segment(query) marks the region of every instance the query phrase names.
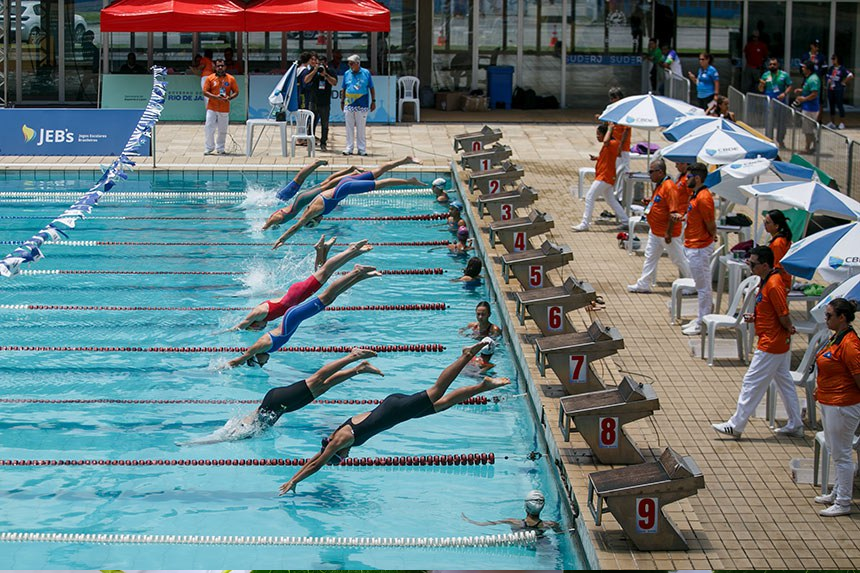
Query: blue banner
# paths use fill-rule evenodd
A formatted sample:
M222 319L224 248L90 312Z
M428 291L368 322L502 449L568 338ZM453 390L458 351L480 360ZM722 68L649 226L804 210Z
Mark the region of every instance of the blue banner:
M581 65L618 66L638 66L642 65L643 58L639 55L617 55L595 54L569 54L566 59L566 64Z
M0 133L5 134L0 141L0 155L39 156L117 156L121 154L141 116L142 110L54 109L0 109ZM140 155L150 155L150 146L148 140L138 151Z

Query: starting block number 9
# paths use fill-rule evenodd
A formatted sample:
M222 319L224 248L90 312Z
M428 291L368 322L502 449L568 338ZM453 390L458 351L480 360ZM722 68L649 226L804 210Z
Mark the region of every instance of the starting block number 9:
M563 314L561 306L550 306L547 310L547 327L549 332L559 332L563 330Z
M508 220L512 219L513 209L512 204L505 203L500 205L501 213L501 220Z
M583 355L571 355L569 361L570 372L569 381L571 383L583 383L587 382L587 356Z
M618 435L619 417L598 417L599 435L598 446L601 448L608 448L613 449L618 448Z
M659 512L658 498L654 497L636 497L636 529L638 533L658 533L658 510Z
M521 252L526 250L526 233L522 231L514 232L513 241L513 252Z
M499 193L501 189L501 185L500 180L496 179L488 180L488 189L490 194L495 194Z
M473 141L472 143L471 150L474 151L480 151L482 148L482 143L479 141Z
M481 159L480 162L480 170L489 170L491 167L491 160L489 159Z
M528 286L531 288L539 288L543 287L543 269L542 265L530 265L528 275Z

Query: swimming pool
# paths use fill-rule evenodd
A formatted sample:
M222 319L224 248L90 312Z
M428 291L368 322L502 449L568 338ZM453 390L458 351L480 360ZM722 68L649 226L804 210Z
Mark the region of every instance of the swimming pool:
M329 352L278 353L264 369L216 370L216 366L235 353L101 351L111 347L235 347L251 345L257 333L220 332L243 318L245 311L149 310L248 307L279 294L312 271L313 244L322 232L342 244L362 238L396 246L379 246L356 261L386 270L431 270L432 274L391 274L362 282L336 299L336 308L447 303L445 310L341 310L322 313L302 324L288 346L444 345L444 352L384 352L372 361L386 377L358 376L322 396L329 400L378 400L393 392L412 393L428 387L469 341L457 331L473 319L476 302L490 298L486 286L469 288L455 282L466 262L427 242L451 239L442 220L377 220L444 212L429 193L384 193L349 199L316 229L303 231L276 253L267 248L278 234L257 229L278 204L272 195L291 173L171 172L136 174L106 195L91 216L70 233L69 241L44 247L45 259L25 269L39 272L0 282L0 310L0 346L52 347L53 351L3 352L0 371L2 458L8 460L207 460L311 457L319 448L319 441L348 417L371 408L360 404L314 404L284 417L272 430L255 439L192 447L176 445L218 430L225 421L255 408L249 404L192 403L188 400L260 400L269 388L300 380L340 354ZM533 459L542 448L509 351L502 344L494 357L496 375L510 377L515 383L492 394L504 399L497 403L457 406L437 416L411 421L380 435L351 453L357 458L494 452L495 464L468 466L328 468L299 485L297 494L277 498L277 488L297 467L123 466L3 467L1 532L24 532L367 537L448 537L510 532L507 526L478 527L463 520L461 514L480 521L523 516L523 496L531 489L541 489L548 499L542 518L565 522L554 480L544 459ZM232 564L279 568L574 569L585 565L568 535L550 535L532 547L454 549L5 543L2 549L9 568L217 568ZM0 241L23 241L93 184L88 173L8 172L0 181ZM21 305L63 305L64 310L24 309ZM398 171L430 182L437 173ZM40 274L46 270L85 271L79 274ZM96 351L59 351L67 347L88 347ZM463 375L453 387L475 381Z

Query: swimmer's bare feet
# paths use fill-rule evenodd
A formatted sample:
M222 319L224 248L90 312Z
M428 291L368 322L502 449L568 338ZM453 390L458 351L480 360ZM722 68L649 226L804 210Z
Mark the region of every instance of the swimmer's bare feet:
M383 372L368 362L363 360L357 367L357 372L362 373L368 373L375 374L380 376L384 376Z
M431 185L427 183L423 182L418 179L414 177L407 179L407 183L413 185L421 187L430 187Z
M354 266L353 272L370 276L381 276L381 272L377 271L375 267L356 263Z
M314 165L317 167L328 165L328 161L324 159L320 159L316 161L315 161Z
M423 164L423 160L413 156L407 156L405 159L405 164L416 164L421 165Z
M372 358L377 356L376 352L370 349L364 348L355 347L351 349L350 354L352 358L357 360L361 359Z
M492 377L486 376L483 380L481 385L482 387L482 391L486 391L503 387L510 384L511 382L509 378L501 377Z

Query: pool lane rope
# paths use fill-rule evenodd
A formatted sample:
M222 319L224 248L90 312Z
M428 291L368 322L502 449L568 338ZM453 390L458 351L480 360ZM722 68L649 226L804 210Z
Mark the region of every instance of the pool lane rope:
M63 275L188 275L211 276L242 276L248 273L241 271L142 271L120 270L67 270L58 269L52 270L23 270L18 273L24 276ZM430 268L426 269L377 269L384 275L439 275L444 274L443 268ZM336 274L345 274L350 271L346 271Z
M180 404L202 404L227 405L260 404L260 399L133 399L112 399L108 398L86 399L54 399L32 398L0 398L0 403L9 404L136 404L157 404L161 405ZM382 403L383 399L318 399L311 402L315 404L338 405L377 405ZM476 396L459 403L459 405L488 405L491 401L496 402L500 401L500 397L487 398L486 396Z
M230 311L246 311L251 310L255 307L167 307L145 306L96 306L74 305L50 305L24 304L14 305L4 304L0 306L0 310L46 310L69 311L209 311L225 312ZM387 305L328 306L322 310L331 312L356 311L428 311L445 310L448 306L444 303L419 303L415 304Z
M126 171L130 171L135 164L128 156L137 155L144 143L151 138L154 127L160 117L166 97L166 68L155 66L152 69L153 85L148 103L119 157L114 160L111 165L105 168L103 174L89 190L61 214L28 240L23 242L9 254L0 261L0 276L11 277L18 273L22 264L36 261L45 257L40 248L45 242L57 240L66 235L58 226L68 229L74 228L77 222L85 218L104 195L120 180L129 178ZM40 197L40 193L16 192L6 192L13 197L30 194ZM76 195L60 194L67 197L75 197Z
M73 543L168 545L240 545L348 547L476 548L535 544L537 537L536 531L520 531L513 533L457 537L353 537L267 536L183 535L157 534L108 534L74 533L6 532L0 534L0 542Z
M203 222L208 221L247 221L247 217L184 217L154 216L98 216L90 220L122 220L187 221ZM433 213L431 214L388 216L342 217L325 217L329 221L431 221L447 219L447 213ZM0 220L20 220L37 219L44 220L45 216L24 215L26 216L0 216Z
M243 199L247 198L247 191L126 191L112 193L106 198L111 202L130 202L127 200L156 199L213 199L218 198ZM76 192L38 191L21 192L17 191L0 191L0 203L21 203L42 202L47 200L62 201L77 198ZM371 191L362 195L368 197L392 197L429 196L433 195L429 188L407 188L403 189L388 189L381 191ZM349 203L348 199L341 203Z
M126 353L243 353L247 351L247 347L116 347L102 346L98 347L72 346L0 346L0 351L13 352L87 352ZM443 352L446 348L440 344L401 344L397 345L314 346L281 347L277 352L314 353L348 353L354 348L364 348L379 352Z
M125 246L138 247L142 246L149 247L153 246L170 247L227 246L256 247L271 247L273 243L269 242L192 242L188 241L182 242L136 241L87 241L53 240L48 244L60 246ZM424 241L380 242L375 243L371 242L366 244L376 247L416 247L449 245L449 241L443 240L430 240ZM315 246L315 243L289 243L289 246ZM0 244L25 244L18 241L0 241ZM347 242L334 245L337 246L348 246Z

